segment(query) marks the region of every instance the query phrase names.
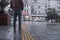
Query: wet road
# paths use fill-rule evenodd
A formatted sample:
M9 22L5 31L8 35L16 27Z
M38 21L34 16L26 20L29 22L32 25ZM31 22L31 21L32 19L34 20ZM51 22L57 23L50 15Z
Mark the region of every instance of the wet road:
M33 36L34 40L60 40L60 24L59 23L54 23L52 24L52 23L47 23L47 22L28 22L27 20L26 22L22 22L22 28L25 31L29 32ZM8 26L0 26L0 40L13 40L13 26L12 25L8 25ZM17 22L17 26L18 26L18 22ZM17 40L20 40L17 38ZM17 31L19 30L17 29ZM18 27L17 27L18 28ZM18 37L18 36L17 36Z
M25 22L26 25L27 23L28 29L27 27L28 33L29 31L32 35L34 39L35 40L60 40L60 23L52 23L40 22Z
M0 26L0 40L13 40L13 29L12 25L7 25L9 26L4 25L6 26Z

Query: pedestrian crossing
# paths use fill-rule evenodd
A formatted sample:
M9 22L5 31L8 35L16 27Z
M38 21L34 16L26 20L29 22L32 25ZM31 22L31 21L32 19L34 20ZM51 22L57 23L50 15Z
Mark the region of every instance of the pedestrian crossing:
M22 31L22 40L34 40L34 39L30 33L26 31Z

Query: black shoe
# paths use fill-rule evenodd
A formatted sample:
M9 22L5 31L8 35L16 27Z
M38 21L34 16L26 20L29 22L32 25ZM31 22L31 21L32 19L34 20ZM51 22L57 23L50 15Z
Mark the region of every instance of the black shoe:
M19 30L19 35L22 35L22 30Z
M18 34L23 32L21 31L23 30L20 30L19 29Z
M15 39L13 40L16 40L16 35L15 33L13 38Z
M16 33L16 31L14 31L14 36Z
M19 33L19 38L22 38L22 33Z
M21 30L20 28L19 33L22 32L22 28Z

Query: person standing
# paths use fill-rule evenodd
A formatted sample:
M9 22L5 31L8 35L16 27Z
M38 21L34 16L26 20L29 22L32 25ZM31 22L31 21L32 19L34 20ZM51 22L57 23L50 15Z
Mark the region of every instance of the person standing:
M16 32L16 21L18 15L19 27L19 33L21 30L21 14L23 10L24 5L23 4L22 0L11 0L11 6L10 6L14 11L14 19L13 24L14 28L14 32Z

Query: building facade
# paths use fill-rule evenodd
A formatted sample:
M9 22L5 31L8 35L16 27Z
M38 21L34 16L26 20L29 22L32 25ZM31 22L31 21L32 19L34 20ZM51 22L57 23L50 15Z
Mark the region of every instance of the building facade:
M32 9L31 10L32 20L34 20L38 18L39 19L41 19L42 16L43 20L46 15L45 8L45 0L33 0L31 7Z
M60 15L60 0L46 0L46 9L50 8L54 8L55 9L57 14ZM48 11L48 10L47 9L47 11Z
M29 0L23 0L24 5L24 9L22 13L22 19L25 20L30 20L31 10L31 6L28 1Z
M42 17L44 19L46 15L46 11L47 12L49 8L53 8L56 9L57 14L60 15L60 0L25 0L24 3L25 7L24 5L24 12L27 12L29 17L30 17L29 20L33 20L37 18L41 19L39 18ZM26 15L27 15L27 14L26 13Z

